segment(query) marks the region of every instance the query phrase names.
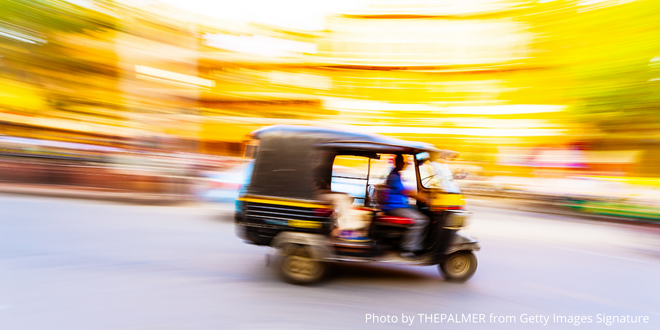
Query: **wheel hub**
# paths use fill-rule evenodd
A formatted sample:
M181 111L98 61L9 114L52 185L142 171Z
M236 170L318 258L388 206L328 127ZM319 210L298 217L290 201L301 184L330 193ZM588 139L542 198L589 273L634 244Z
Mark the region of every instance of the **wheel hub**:
M307 276L312 276L318 272L318 268L315 261L308 257L292 256L288 258L287 269L292 275Z
M469 270L470 266L470 262L468 258L461 256L453 256L451 260L448 263L448 271L455 276L459 276L464 274Z

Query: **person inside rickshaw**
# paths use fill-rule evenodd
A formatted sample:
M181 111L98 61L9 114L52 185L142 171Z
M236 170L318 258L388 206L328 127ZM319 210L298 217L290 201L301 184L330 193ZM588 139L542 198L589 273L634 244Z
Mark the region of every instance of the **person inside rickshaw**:
M406 164L404 156L399 154L393 156L394 166L388 176L382 175L382 184L373 185L375 196L369 196L368 187L363 184L368 177L378 176L378 172L386 174L377 169L369 175L355 170L355 167L361 168L378 167L382 168L387 163L379 162L380 166L364 157L341 156L337 157L333 165L332 183L328 184L323 180L317 181L317 188L322 200L330 202L335 210L335 227L330 237L348 240L365 240L369 236L368 230L372 221L371 217L373 213L370 208L377 207L386 214L399 217L409 218L413 223L405 232L402 244L403 250L409 254L422 250L424 230L428 222L428 218L408 204L409 197L428 204L427 198L418 193L415 188L417 184L402 180L402 173L404 177L412 175L405 170ZM353 169L341 165L353 165ZM370 184L367 179L366 184Z
M422 203L427 204L429 203L428 199L417 192L410 189L406 189L402 181L400 172L404 170L407 165L403 155L397 154L394 160L394 167L387 177L384 194L381 198L381 208L386 214L401 217L412 219L413 223L406 231L401 246L405 254L417 253L423 249L423 236L424 230L430 220L423 214L409 205L408 198L413 198Z

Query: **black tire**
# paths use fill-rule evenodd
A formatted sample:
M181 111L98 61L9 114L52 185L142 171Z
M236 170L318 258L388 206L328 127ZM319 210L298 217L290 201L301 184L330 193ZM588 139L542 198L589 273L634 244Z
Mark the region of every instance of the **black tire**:
M275 264L276 271L281 279L288 283L305 285L316 283L322 280L326 274L328 268L326 264L320 261L314 259L310 252L308 247L291 244L283 248L280 252Z
M441 273L447 281L456 282L464 282L470 279L476 271L477 267L477 260L475 255L470 251L458 251L447 256L439 265L439 269Z

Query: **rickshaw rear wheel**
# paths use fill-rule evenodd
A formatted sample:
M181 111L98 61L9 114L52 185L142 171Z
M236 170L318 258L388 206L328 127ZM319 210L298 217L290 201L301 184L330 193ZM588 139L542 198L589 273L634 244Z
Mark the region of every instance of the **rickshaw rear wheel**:
M470 251L458 251L447 256L439 265L439 269L441 273L447 281L456 282L464 282L470 279L476 271L477 267L477 260L475 255Z
M282 248L276 262L275 267L279 276L283 281L294 284L310 284L318 282L323 279L327 271L327 265L324 263L315 259L310 252L309 248L301 245L290 244Z

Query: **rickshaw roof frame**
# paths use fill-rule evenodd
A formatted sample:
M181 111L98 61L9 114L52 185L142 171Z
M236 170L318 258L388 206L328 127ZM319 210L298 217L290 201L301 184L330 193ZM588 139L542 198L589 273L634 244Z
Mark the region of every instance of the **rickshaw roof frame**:
M428 143L403 140L391 137L381 135L349 131L345 130L330 128L312 126L292 125L274 125L257 130L250 133L251 138L262 140L277 136L282 137L288 135L292 138L303 138L307 137L311 138L320 139L314 146L318 148L341 149L348 149L368 151L383 153L394 153L415 154L423 151L441 154L456 154L452 151L439 149Z

